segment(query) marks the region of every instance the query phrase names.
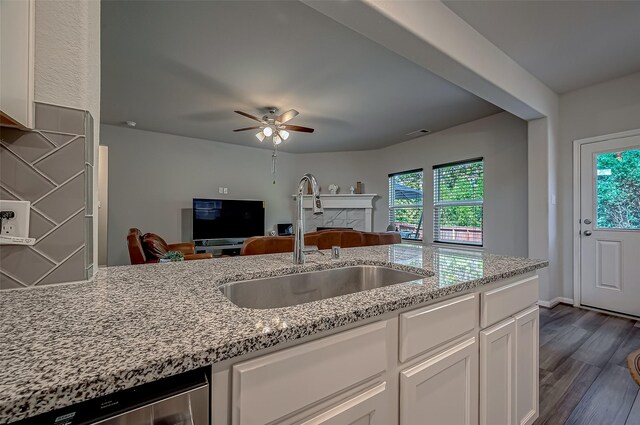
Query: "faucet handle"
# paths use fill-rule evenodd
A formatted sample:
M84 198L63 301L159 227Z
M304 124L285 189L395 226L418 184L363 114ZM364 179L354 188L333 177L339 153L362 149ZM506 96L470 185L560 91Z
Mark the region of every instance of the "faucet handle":
M322 255L326 255L321 251L319 250L318 246L312 245L308 246L305 246L304 250L302 251L306 254L313 254L317 253Z

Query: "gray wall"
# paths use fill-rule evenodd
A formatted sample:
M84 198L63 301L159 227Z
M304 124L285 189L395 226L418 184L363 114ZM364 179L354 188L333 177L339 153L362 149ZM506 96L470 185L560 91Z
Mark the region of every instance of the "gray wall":
M572 235L573 183L572 178L573 144L574 140L619 132L640 128L640 72L628 76L592 86L562 95L560 99L560 134L558 159L559 167L559 182L558 205L561 216L559 229L561 246L562 282L564 297L573 298L573 239Z
M338 184L342 193L348 193L349 186L358 181L364 181L366 192L380 195L375 204L374 217L374 229L383 232L388 224L388 173L424 167L425 189L425 238L427 242L432 241L433 165L482 156L485 160L485 193L484 216L485 246L488 251L494 253L527 256L527 123L511 114L504 112L376 151L331 153L327 154L302 154L297 157L298 174L303 170L314 173L324 188L333 183Z
M432 165L481 156L485 157L485 247L490 252L525 256L527 252L527 127L525 122L507 113L501 113L381 150L311 154L280 154L277 185L273 185L270 178L271 151L106 125L102 126L102 143L109 145L109 265L128 264L125 237L129 228L135 226L161 234L169 243L190 240L189 224L181 217L190 206L192 197L227 197L231 199L262 199L267 201L266 231L270 231L277 222L292 222L293 203L292 198L298 178L305 172L315 173L325 194L330 183L339 184L342 193L348 193L349 187L359 181L364 182L366 192L381 195L375 202L374 229L383 232L388 224L388 173L422 167L425 171L425 226L427 241L431 241ZM229 187L229 195L218 195L218 186Z
M126 235L130 227L138 227L144 232L158 233L169 243L191 240L189 220L191 213L191 205L193 197L266 200L266 231L270 231L277 222L290 222L293 201L291 197L294 183L292 154L279 153L277 181L274 186L271 177L271 151L184 137L107 125L102 125L102 143L109 146L108 265L130 264L126 245ZM229 194L219 194L217 189L222 186L229 189Z

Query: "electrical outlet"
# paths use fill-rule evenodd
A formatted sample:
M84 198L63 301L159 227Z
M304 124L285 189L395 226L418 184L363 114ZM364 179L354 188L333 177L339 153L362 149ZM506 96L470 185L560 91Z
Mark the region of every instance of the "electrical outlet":
M228 188L225 187L224 190L224 194L228 194Z
M16 227L11 224L10 225L10 220L8 220L3 224L2 225L1 230L1 234L7 236L17 236L15 232L17 231Z
M25 238L29 238L29 235L30 201L10 201L0 200L0 212L11 212L14 214L3 214L6 215L11 215L12 218L3 219L0 231L0 236L8 236Z
M224 189L223 187L219 187L219 194L223 194L224 193Z

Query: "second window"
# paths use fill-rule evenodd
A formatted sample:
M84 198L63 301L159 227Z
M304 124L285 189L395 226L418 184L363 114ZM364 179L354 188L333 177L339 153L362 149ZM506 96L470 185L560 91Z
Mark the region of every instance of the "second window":
M434 242L455 243L482 246L483 242L483 215L484 175L483 158L434 166L434 201L433 222Z

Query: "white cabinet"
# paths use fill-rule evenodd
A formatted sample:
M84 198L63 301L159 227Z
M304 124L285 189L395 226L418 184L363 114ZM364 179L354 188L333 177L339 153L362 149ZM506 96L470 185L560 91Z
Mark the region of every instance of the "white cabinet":
M399 353L400 362L404 362L416 356L430 351L445 344L452 342L456 339L463 339L465 335L477 330L478 322L478 296L474 294L469 294L457 298L400 314Z
M491 327L480 332L480 425L531 425L538 418L538 366L538 347L539 329L538 306L533 306Z
M476 337L473 337L400 373L400 425L423 425L428 423L442 425L476 425L478 420L478 345Z
M35 0L0 0L0 123L33 128L34 94L34 31Z
M539 280L537 275L533 275L525 278L514 278L508 284L483 292L481 296L482 301L481 310L481 327L484 328L490 326L519 312L524 310L537 303L538 299L539 285Z
M386 389L387 383L383 382L368 390L343 402L328 410L310 419L297 423L300 425L386 425L383 412L389 402Z
M506 279L476 293L469 293L400 313L387 313L376 322L313 340L262 356L252 356L214 374L213 425L429 425L532 425L538 416L538 308L534 305L538 290L538 276L530 274Z
M379 379L387 369L387 321L382 321L350 330L240 363L233 366L232 425L261 425L272 422L281 423L283 419L302 411L313 411L313 407L326 400L337 397L358 383Z
M514 416L513 412L515 380L515 336L516 324L515 319L510 318L480 332L480 425L514 425Z
M539 351L539 308L535 306L514 316L516 328L515 334L516 356L516 386L515 401L516 425L531 425L539 417L539 361L538 357Z

